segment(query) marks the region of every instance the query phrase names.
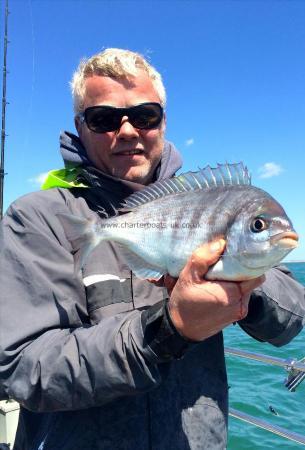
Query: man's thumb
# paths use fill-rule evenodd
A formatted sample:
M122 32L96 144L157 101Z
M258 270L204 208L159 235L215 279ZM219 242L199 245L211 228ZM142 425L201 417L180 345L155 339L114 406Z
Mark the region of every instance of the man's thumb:
M196 249L191 256L186 266L190 271L194 280L198 282L201 281L211 265L215 264L220 257L224 249L226 242L222 238L203 245Z

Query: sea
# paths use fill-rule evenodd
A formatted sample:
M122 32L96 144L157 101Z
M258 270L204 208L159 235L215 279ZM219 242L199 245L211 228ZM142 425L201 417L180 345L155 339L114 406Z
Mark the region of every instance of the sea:
M230 407L264 420L272 424L300 434L305 437L305 379L294 392L290 392L284 385L287 374L285 368L245 359L227 354L226 358L228 373ZM276 449L291 450L305 449L305 445L294 442L236 418L229 416L229 425L228 450L272 450ZM300 360L305 357L305 329L290 343L283 347L277 348L265 343L258 342L251 338L237 326L232 325L225 330L225 346L286 359ZM297 262L293 263L285 263L291 270L297 280L305 286L305 262Z

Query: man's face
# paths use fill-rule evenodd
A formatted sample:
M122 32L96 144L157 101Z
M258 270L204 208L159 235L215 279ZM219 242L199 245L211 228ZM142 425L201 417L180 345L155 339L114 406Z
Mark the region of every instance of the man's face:
M160 160L164 142L165 123L164 118L158 128L149 130L141 130L133 127L126 117L122 119L121 127L117 130L100 134L90 131L85 122L81 123L77 118L75 123L80 138L87 152L89 158L96 167L102 171L115 177L144 184L151 182L156 168ZM86 90L84 100L84 109L92 106L105 105L120 107L127 107L146 102L161 102L149 77L144 72L140 71L138 76L129 79L114 79L107 77L94 75L86 80ZM134 154L130 153L136 150L138 152Z

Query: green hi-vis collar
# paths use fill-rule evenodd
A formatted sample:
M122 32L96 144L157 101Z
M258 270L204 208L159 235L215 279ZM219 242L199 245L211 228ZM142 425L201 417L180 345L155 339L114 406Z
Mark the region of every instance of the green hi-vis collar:
M81 188L85 188L89 186L77 182L77 178L81 170L77 168L72 169L63 169L53 170L48 173L46 179L41 186L41 189L44 190L57 187L66 188L75 188L73 187Z

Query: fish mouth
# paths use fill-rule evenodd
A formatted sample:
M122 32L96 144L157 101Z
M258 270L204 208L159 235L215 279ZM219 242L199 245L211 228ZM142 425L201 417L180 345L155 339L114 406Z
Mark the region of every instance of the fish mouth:
M293 232L283 232L271 237L271 243L274 244L278 245L284 248L291 249L295 248L298 246L298 242L299 238L297 233Z

